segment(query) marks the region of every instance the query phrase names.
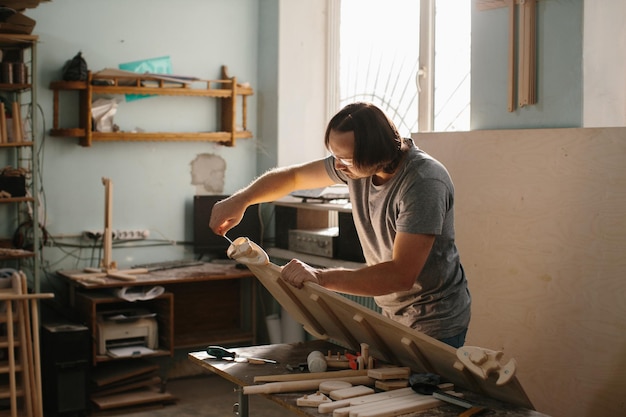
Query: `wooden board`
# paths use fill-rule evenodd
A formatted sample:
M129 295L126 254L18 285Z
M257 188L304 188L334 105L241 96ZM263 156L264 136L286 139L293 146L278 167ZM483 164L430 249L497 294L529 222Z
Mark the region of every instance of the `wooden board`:
M472 294L472 317L467 343L501 350L518 362L517 376L537 409L549 415L579 415L583 409L587 415L608 416L624 415L623 394L626 390L626 380L621 373L626 361L626 304L624 300L624 278L626 274L626 223L624 215L626 211L626 127L604 128L518 129L416 134L414 138L419 147L445 164L455 183L456 240Z
M148 374L159 369L159 365L150 363L150 362L133 359L134 360L107 363L95 368L91 376L91 381L98 387L103 387L108 385L122 382L125 380L141 375Z
M238 238L229 249L230 256L247 265L259 280L290 315L303 326L306 331L318 338L335 340L356 351L360 351L361 343L367 343L370 348L370 354L394 365L410 367L414 372L431 372L439 375L457 386L520 406L533 409L532 404L515 376L506 385L497 386L493 377L484 380L466 371L460 371L453 366L457 363L456 350L448 345L396 322L320 286L312 283L306 283L302 289L298 289L288 284L280 278L280 267L269 262L267 255L259 246L246 239Z
M141 390L103 397L92 398L91 401L101 410L105 410L117 408L133 406L142 404L161 403L173 402L177 399L168 392L160 392L156 390L148 389Z

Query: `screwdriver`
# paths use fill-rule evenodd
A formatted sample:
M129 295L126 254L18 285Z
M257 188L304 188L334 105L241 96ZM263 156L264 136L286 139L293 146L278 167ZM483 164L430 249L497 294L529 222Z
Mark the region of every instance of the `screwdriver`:
M226 349L220 346L211 345L207 347L206 352L217 359L231 359L236 362L245 362L253 364L277 364L278 362L274 360L269 359L246 357L237 357L237 354Z

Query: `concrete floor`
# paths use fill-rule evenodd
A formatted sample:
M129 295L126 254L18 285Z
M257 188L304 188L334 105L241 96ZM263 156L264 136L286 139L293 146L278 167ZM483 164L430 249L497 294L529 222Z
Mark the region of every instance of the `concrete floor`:
M167 384L167 391L178 399L176 404L150 409L145 408L132 411L107 413L106 415L114 415L128 417L199 417L224 417L237 415L233 412L233 405L237 403L238 397L232 383L214 374L203 375L174 379L170 379ZM273 402L261 396L253 395L249 397L249 415L256 417L294 417L292 413ZM95 417L105 415L96 412Z

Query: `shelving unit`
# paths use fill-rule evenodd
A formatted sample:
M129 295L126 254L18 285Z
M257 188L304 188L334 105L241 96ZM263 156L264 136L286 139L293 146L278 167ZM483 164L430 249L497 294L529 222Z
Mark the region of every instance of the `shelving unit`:
M253 94L253 89L237 83L237 78L228 76L227 67L223 66L221 80L204 80L192 79L188 83L182 82L174 87L162 77L151 75L107 75L89 74L87 81L55 81L50 84L53 94L53 127L50 132L50 136L71 137L79 137L81 146L91 146L93 141L205 141L218 142L228 146L234 146L236 139L251 138L252 134L247 128L247 97ZM219 131L209 132L100 132L92 130L92 103L95 95L114 95L138 94L145 95L202 97L220 99L221 126ZM60 128L59 118L60 108L59 97L61 92L71 92L78 93L79 107L79 127ZM238 97L241 101L241 130L237 130L238 110Z
M0 168L7 166L26 171L25 180L26 196L0 196L0 267L12 267L18 269L25 269L25 260L30 260L29 267L32 283L31 288L39 293L40 259L39 255L41 235L41 229L32 225L39 225L38 212L38 200L36 196L38 188L39 170L37 157L36 132L37 125L35 108L36 104L36 49L38 37L34 35L0 34L0 49L2 53L2 65L0 69L0 93L7 111L17 110L19 115L12 114L11 121L21 120L19 132L16 136L13 129L8 129L6 123L2 124L4 118L0 117L0 129L7 131L7 135L0 134L0 156ZM31 225L22 229L28 240L29 251L15 245L16 231L20 232L20 225ZM16 67L20 74L15 77ZM17 103L13 109L12 103Z
M99 292L76 293L76 310L91 332L93 346L92 351L92 359L94 366L98 363L111 361L116 359L112 357L98 353L98 314L113 311L128 310L130 306L149 310L155 313L158 327L158 347L153 354L142 356L173 356L174 352L173 339L173 324L174 320L173 293L165 292L155 299L136 302L132 304L111 294Z

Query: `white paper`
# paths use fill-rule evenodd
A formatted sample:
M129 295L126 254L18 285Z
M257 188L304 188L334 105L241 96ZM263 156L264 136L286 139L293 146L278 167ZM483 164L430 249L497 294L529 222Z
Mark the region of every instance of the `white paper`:
M128 346L116 348L111 348L107 350L107 354L112 357L120 358L138 356L155 353L155 350L146 347L141 345L136 346Z

